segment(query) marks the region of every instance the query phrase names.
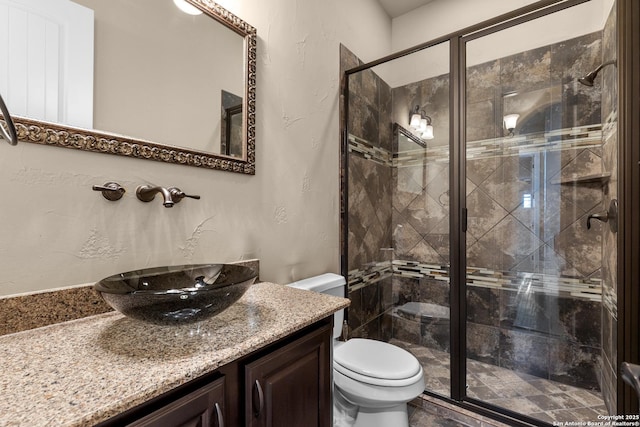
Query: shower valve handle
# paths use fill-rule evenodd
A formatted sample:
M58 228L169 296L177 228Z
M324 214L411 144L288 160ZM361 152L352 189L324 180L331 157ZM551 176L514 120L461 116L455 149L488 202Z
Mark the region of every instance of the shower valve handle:
M616 199L612 199L610 203L608 211L595 214L588 215L587 220L587 229L591 229L591 219L596 219L600 221L609 223L610 230L615 234L618 230L618 203Z
M588 215L587 220L587 229L591 229L591 219L596 219L603 222L608 222L609 217L607 212L603 212L605 213L592 214Z

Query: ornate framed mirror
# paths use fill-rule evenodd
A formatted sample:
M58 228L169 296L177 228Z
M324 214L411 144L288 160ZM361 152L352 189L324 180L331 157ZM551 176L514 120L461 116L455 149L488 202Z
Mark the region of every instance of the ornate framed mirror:
M0 72L0 88L14 119L19 140L33 143L255 175L256 29L211 0L0 0L0 25L10 29L5 41L0 36L0 61L8 64L6 73ZM187 12L178 7L187 4Z

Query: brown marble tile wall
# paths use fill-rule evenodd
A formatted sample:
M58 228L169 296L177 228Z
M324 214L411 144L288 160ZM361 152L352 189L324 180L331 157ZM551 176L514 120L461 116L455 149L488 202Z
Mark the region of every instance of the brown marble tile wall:
M449 319L443 319L435 317L430 319L409 318L394 311L392 317L392 336L396 339L430 348L446 351L450 350L450 324ZM444 281L425 278L418 279L402 277L395 275L393 279L393 290L392 295L393 305L397 307L409 302L418 302L435 304L449 308L449 284Z
M603 209L602 183L574 182L577 178L601 174L615 157L614 148L605 144L586 147L479 158L467 159L467 202L469 226L467 234L467 265L495 270L539 273L562 277L599 278L611 272L603 267L602 246L607 238L601 223L595 221L591 230L586 229L586 216ZM471 358L583 387L598 389L597 374L605 319L593 315L601 312L601 304L589 300L534 294L526 298L513 291L474 287L469 289L468 351ZM504 137L502 116L530 102L535 107L521 115L515 135L543 133L580 126L600 125L605 117L606 100L601 98L600 87L582 87L575 80L600 64L603 50L602 33L595 33L468 68L467 140L475 141ZM375 252L386 246L395 247L394 259L446 266L449 262L449 165L445 158L428 158L422 163L394 167L350 154L349 269L366 269L367 265L385 259ZM432 117L436 139L428 141L429 148L448 145L449 91L448 76L440 76L390 90L372 71L354 76L349 88L359 92L350 97L350 132L373 146L393 150L398 148L387 145L387 124L392 123L387 115L418 104ZM447 350L448 339L431 325L398 316L386 306L377 306L368 295L387 291L382 281L371 289L363 288L352 291L351 326L361 336L387 336ZM448 282L405 278L392 276L392 306L411 301L436 303L448 306ZM393 121L406 125L409 117L393 117ZM525 194L533 200L531 208L524 205ZM354 55L349 61L358 64Z
M568 183L573 179L602 173L606 147L591 147L531 153L527 155L469 158L467 162L467 207L469 211L467 239L467 265L501 271L515 271L584 278L599 278L602 274L602 224L594 222L592 230L586 230L586 216L602 209L603 196L602 183ZM468 291L467 347L470 358L569 384L599 390L597 378L601 341L600 302L534 293L526 296L510 290L470 287ZM468 71L467 140L495 139L504 136L502 116L528 103L535 107L521 116L515 137L521 134L549 133L555 130L602 123L600 88L587 88L576 83L576 79L599 65L602 48L601 33L593 33L585 36L471 67ZM448 163L442 159L427 159L424 164L393 168L393 243L396 259L443 265L449 264ZM438 91L449 87L442 76L393 89L394 112L404 105L428 105L428 113L448 124L448 99ZM448 306L447 283L394 276L393 296L396 306L411 301L434 302ZM394 315L393 337L417 344L434 343L427 327ZM525 193L532 196L534 206L527 208L523 202ZM508 92L518 92L513 96L502 98Z
M390 261L390 254L380 249L391 247L391 166L363 156L356 152L350 152L348 162L348 270L366 270L381 262ZM364 140L373 147L391 151L392 140L391 105L391 88L373 70L366 70L349 76L349 114L347 126L349 134ZM348 318L352 336L363 336L379 339L390 337L390 327L384 326L391 321L384 316L385 310L391 305L384 302L384 295L389 295L390 301L391 279L385 279L348 293L353 305L349 310ZM362 63L347 47L341 46L341 69L345 70Z
M617 234L610 231L609 227L604 226L602 230L602 241L603 263L602 268L603 290L602 321L602 386L605 403L610 414L615 414L617 410L617 367L619 362L617 356ZM610 180L605 188L602 209L606 210L611 200L617 199L618 172L617 161L618 152L617 123L617 101L618 91L616 67L611 65L603 67L596 81L596 86L600 82L602 89L603 147L602 163L603 170L611 174ZM605 62L616 58L616 9L615 2L603 29L603 45L601 61Z

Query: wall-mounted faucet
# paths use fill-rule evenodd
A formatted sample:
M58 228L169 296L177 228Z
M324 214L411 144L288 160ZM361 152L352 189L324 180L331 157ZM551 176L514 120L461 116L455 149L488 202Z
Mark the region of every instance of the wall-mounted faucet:
M179 189L175 187L166 188L158 186L142 185L137 187L136 191L136 195L138 199L144 202L148 202L152 201L157 193L161 193L164 199L163 204L166 208L174 207L173 205L180 202L185 197L196 199L200 199L200 195L188 195Z
M18 141L17 134L13 121L1 95L0 96L0 111L4 119L7 129L0 125L0 133L3 138L11 145L17 145Z

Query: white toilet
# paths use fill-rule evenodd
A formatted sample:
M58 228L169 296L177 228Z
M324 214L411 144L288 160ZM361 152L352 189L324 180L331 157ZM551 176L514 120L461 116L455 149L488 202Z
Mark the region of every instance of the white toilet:
M334 379L334 426L377 427L408 427L407 402L423 393L425 385L422 367L416 358L408 352L396 346L380 341L356 338L343 342L339 341L344 314L343 309L334 315L333 375ZM343 297L346 285L344 278L336 274L329 273L292 283L288 286Z

